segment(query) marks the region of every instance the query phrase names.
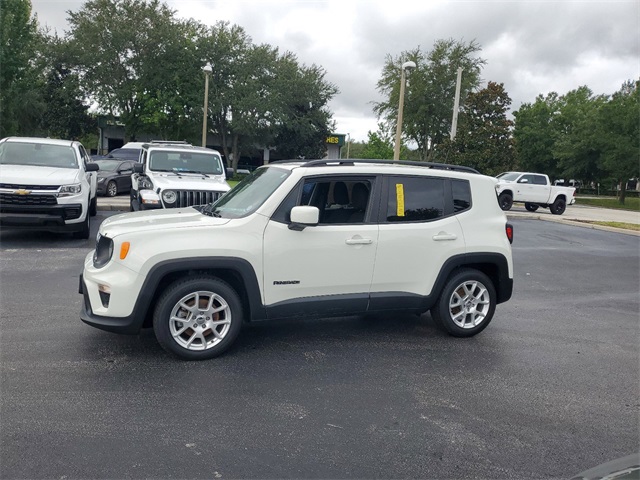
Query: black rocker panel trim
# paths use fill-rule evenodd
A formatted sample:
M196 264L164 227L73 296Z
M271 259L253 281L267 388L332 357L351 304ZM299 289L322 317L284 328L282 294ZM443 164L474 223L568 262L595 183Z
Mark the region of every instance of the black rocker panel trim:
M344 294L320 296L298 298L284 301L273 304L266 307L268 319L274 319L294 317L328 317L346 315L351 315L366 312L369 299L369 295L366 293L358 294Z

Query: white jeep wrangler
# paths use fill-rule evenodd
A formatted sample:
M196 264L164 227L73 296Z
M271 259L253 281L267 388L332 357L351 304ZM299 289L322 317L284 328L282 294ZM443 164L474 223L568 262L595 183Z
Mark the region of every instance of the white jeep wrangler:
M224 168L221 156L217 151L202 147L196 147L184 142L155 141L142 146L139 163L135 164L130 193L130 210L134 211L165 208L180 208L207 204L215 201L231 189L226 179L229 172Z
M158 341L168 351L186 359L206 359L221 354L234 342L245 322L287 317L332 316L403 310L421 313L430 310L435 322L451 335L465 337L480 333L492 319L496 305L511 298L513 283L512 242L513 230L499 206L495 191L496 179L481 175L469 168L449 165L367 160L276 162L258 169L219 200L207 206L112 216L102 223L95 250L86 257L79 288L84 297L80 318L89 325L117 333L137 333L141 328L153 326Z

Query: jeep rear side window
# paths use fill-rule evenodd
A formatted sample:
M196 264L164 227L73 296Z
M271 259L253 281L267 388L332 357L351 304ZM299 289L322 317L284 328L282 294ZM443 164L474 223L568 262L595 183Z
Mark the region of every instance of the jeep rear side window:
M443 217L445 208L445 179L422 177L389 177L388 205L386 219L389 222L429 221Z
M470 208L471 206L471 192L469 182L465 180L451 180L454 210L455 213L461 212Z

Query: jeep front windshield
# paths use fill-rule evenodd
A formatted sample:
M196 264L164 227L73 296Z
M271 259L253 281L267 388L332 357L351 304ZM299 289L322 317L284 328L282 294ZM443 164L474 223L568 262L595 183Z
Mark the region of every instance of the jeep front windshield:
M149 166L149 170L160 172L189 173L197 173L213 175L223 175L221 159L216 153L211 153L192 151L153 151L150 153Z
M290 174L291 171L273 167L267 168L260 168L244 179L228 193L222 197L216 202L198 210L205 214L217 217L228 218L238 218L243 217L252 213L260 207L266 200L284 181Z

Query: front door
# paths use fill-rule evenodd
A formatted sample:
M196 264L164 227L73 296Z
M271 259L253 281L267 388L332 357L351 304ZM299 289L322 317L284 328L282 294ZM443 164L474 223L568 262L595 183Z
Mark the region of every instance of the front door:
M308 179L294 190L268 223L264 235L264 280L265 302L270 318L309 315L324 316L366 312L378 241L378 226L370 221L375 185L374 178L334 176L319 176ZM321 221L315 226L308 226L301 231L288 229L288 213L293 205L310 205L318 207Z

